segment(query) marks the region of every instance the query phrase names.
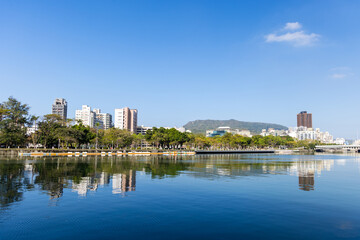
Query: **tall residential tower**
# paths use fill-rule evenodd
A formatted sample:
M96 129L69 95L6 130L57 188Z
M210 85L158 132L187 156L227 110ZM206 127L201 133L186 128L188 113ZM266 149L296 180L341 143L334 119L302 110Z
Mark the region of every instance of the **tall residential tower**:
M58 98L57 100L56 98L52 106L52 114L56 114L62 117L62 119L66 120L67 118L67 102L66 100L62 98Z
M115 109L114 122L114 127L116 128L123 129L136 133L137 123L137 115L138 111L135 109L130 109L127 107L119 109Z
M312 115L311 113L307 113L307 111L303 111L298 114L297 115L297 127L303 127L312 128Z
M108 129L112 127L112 115L107 113L102 113L100 109L95 109L91 110L91 107L87 105L82 105L82 109L80 110L76 110L75 117L75 118L78 122L80 120L83 124L92 128L104 129Z
M77 121L81 121L83 125L88 126L91 128L94 128L95 124L95 112L92 111L90 107L91 106L86 105L82 105L82 109L80 110L76 110L75 116L75 120Z
M105 129L103 130L110 129L112 126L112 115L108 113L101 113L101 110L99 109L94 109L95 115L96 113L95 119L96 117L95 123L95 125L97 121L100 125L99 124L99 129Z

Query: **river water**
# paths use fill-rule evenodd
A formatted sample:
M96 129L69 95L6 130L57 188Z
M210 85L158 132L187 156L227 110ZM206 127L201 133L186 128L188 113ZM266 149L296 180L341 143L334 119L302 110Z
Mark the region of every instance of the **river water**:
M286 155L260 154L258 155L224 155L173 157L104 157L4 158L0 159L0 239L253 239L360 239L360 155Z

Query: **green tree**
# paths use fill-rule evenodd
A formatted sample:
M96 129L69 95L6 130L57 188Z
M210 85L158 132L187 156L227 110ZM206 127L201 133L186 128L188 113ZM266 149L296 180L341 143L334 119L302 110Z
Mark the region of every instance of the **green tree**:
M91 142L92 140L96 138L96 133L92 132L89 126L84 126L80 121L78 124L74 125L71 127L74 131L74 133L77 144L81 145L82 144L87 144Z
M139 148L137 147L141 146L142 141L145 139L145 136L141 134L134 134L132 135L133 137L133 144L135 148Z
M55 130L55 135L59 142L58 145L66 148L70 147L74 147L78 146L78 138L79 134L78 134L77 130L69 127L60 127Z
M261 148L265 146L265 142L262 136L258 135L256 135L252 137L252 145L258 148Z
M109 129L105 130L104 134L103 141L105 145L110 146L114 145L115 148L125 148L130 147L133 142L134 138L130 131L114 128Z
M44 116L42 121L40 122L39 123L39 128L38 132L39 142L45 147L54 147L58 145L59 140L66 138L62 135L65 131L61 129L67 127L63 125L63 121L62 119L59 115L55 114L49 114Z
M26 128L30 121L28 112L30 107L26 104L23 104L14 98L9 96L8 101L2 103L0 110L0 116L1 114L0 123L0 143L4 144L9 147L22 146L26 144L27 137L26 136Z
M204 149L208 148L212 145L211 143L211 139L201 134L195 134L194 137L194 147L198 149Z

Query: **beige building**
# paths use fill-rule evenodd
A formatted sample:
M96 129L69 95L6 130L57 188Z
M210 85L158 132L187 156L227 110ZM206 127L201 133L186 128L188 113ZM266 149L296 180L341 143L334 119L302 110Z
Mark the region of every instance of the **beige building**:
M131 117L130 122L130 131L134 133L136 133L137 129L137 113L138 113L137 109L131 109L130 112Z
M119 109L115 109L114 122L114 126L115 128L124 129L136 133L137 129L137 117L138 111L135 109L130 109L127 107Z
M98 124L99 122L99 129L108 129L112 127L112 115L108 113L101 113L101 110L99 109L94 109L94 111L96 114L95 118L96 118L95 126L97 121Z
M95 120L95 112L92 111L90 107L91 106L86 105L82 105L82 109L80 110L76 110L75 116L75 120L77 121L81 121L83 125L88 126L91 128L94 128Z

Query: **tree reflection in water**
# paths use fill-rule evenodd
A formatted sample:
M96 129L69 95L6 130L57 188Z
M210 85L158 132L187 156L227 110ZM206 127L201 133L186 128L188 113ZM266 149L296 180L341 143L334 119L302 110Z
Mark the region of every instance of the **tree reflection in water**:
M7 208L11 203L23 200L23 192L36 189L46 192L50 199L58 199L62 197L66 188L70 189L83 197L90 191L95 191L100 187L108 186L112 188L112 193L124 195L126 192L135 191L136 185L136 173L140 171L158 179L173 177L183 174L197 178L241 177L272 174L290 174L299 176L299 189L307 191L314 190L315 174L319 174L324 170L329 171L334 164L334 160L314 160L280 161L272 156L254 156L247 158L231 155L211 155L207 156L178 156L172 157L168 156L132 157L89 157L41 158L0 160L0 200L1 208Z

